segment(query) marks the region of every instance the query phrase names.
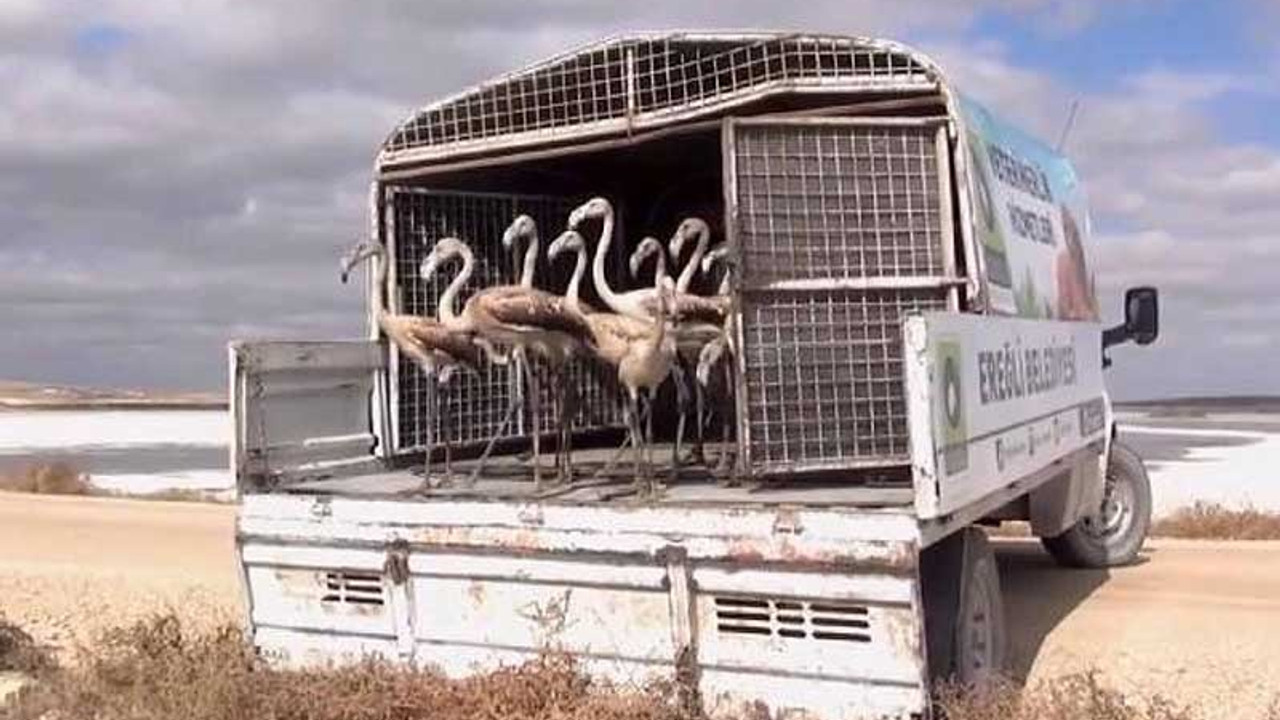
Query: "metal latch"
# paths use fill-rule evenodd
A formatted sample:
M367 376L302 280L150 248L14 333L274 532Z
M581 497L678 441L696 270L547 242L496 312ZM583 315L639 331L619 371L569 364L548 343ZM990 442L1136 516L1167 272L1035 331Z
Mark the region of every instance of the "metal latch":
M396 586L404 585L409 579L409 548L407 542L403 540L396 540L388 546L386 560L384 564L384 573L391 581Z

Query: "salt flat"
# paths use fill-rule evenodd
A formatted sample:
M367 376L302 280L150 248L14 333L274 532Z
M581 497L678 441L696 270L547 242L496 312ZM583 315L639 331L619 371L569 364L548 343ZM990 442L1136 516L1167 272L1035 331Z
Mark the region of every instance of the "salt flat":
M1236 508L1249 507L1280 513L1280 414L1236 412L1210 413L1197 417L1167 417L1145 413L1117 413L1121 439L1132 446L1146 461L1152 482L1155 515L1159 516L1196 502L1217 503Z

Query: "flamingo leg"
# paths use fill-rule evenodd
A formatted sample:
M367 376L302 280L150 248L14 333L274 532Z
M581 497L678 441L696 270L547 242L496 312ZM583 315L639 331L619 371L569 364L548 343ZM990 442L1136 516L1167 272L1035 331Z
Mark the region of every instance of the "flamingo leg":
M434 424L439 415L438 410L439 403L438 394L438 387L434 381L434 375L426 374L424 380L430 384L428 399L429 406L428 411L428 417L431 424L429 427L427 445L424 451L423 470L423 479L417 492L425 493L432 488L431 463L431 456L436 444L436 432Z
M733 402L735 389L735 370L731 362L726 362L723 369L723 373L725 380L725 390L720 404L721 426L722 433L720 454L717 470L718 474L728 473L727 484L735 487L738 483L737 471L738 465L736 457L732 457L731 453L736 454L736 448L731 440L734 436L734 421L736 414Z
M679 359L672 366L671 372L676 386L677 398L677 405L679 414L675 439L672 451L672 464L669 479L673 482L679 479L680 455L687 419L687 414L689 402L688 379Z
M561 481L568 483L573 481L572 442L572 423L576 418L579 407L576 386L570 383L561 383L563 394L561 401L560 429L561 435L558 443L563 452L564 462Z
M499 439L504 435L519 409L523 404L523 392L521 386L516 387L504 417L498 428L486 444L485 449L479 457L475 468L470 475L467 481L467 486L474 486L482 472ZM521 348L517 347L514 351L517 372L523 373L527 361Z
M695 402L695 421L696 427L695 442L690 460L705 465L705 425L706 421L705 406L705 394L703 386L695 380L694 384Z
M535 492L540 492L542 488L541 465L540 420L540 413L541 405L539 388L535 372L530 362L523 362L531 397L532 448L533 452L533 479Z
M647 444L644 437L643 424L641 409L641 398L637 391L631 401L631 411L630 416L632 428L633 445L635 449L634 462L634 473L636 485L640 492L647 493L648 488L647 467Z

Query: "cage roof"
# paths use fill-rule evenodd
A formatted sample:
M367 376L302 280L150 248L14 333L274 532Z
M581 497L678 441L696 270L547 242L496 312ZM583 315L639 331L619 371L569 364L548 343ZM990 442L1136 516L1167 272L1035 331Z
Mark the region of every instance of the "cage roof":
M788 33L669 33L624 35L593 43L481 84L421 108L399 125L385 141L378 159L379 168L440 162L460 157L640 132L724 113L730 108L770 97L792 94L846 96L859 93L919 93L939 90L940 76L935 65L922 54L891 41L854 37Z

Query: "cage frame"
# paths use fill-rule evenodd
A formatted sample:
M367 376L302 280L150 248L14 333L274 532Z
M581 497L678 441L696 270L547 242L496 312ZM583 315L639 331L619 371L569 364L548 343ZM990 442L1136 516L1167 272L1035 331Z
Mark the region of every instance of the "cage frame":
M749 285L743 273L733 273L731 290L734 337L736 439L741 473L754 475L753 451L743 298L747 291L803 292L841 290L859 292L882 290L945 291L946 310L955 311L960 307L962 291L968 280L959 273L955 244L952 198L954 164L949 137L950 125L948 117L893 118L841 117L822 116L814 117L769 115L753 117L728 117L722 120L722 154L726 241L733 256L740 256L742 249L738 157L739 128L796 128L811 127L842 128L933 128L938 189L941 274L925 276L897 275L879 277L784 280ZM833 472L889 469L910 464L910 446L908 438L905 457L877 458L847 458L830 462L778 463L760 469L766 474Z
M777 290L832 288L857 291L888 289L933 289L945 292L945 309L983 312L986 294L983 261L974 244L965 134L958 131L957 98L937 65L928 57L904 45L881 39L805 33L697 33L633 33L589 43L443 98L412 113L390 133L376 157L373 193L376 237L385 244L391 234L383 224L385 188L406 183L427 182L434 176L614 150L686 133L717 131L721 140L725 242L737 249L736 197L732 147L733 128L760 124L827 125L934 126L941 202L944 272L928 277L881 277L825 283L797 281L777 284ZM796 40L904 58L911 68L905 77L823 77L770 81L723 98L712 98L688 107L645 113L636 110L633 50L626 50L627 115L600 123L579 124L410 148L393 147L397 134L432 111L586 53L665 39L687 42L750 43ZM741 288L733 287L731 293L736 346L734 402L737 460L740 470L748 470L749 435L747 424ZM857 471L909 466L910 459L888 462L837 462L790 469L801 471ZM382 417L399 434L396 404L400 389L394 375L399 364L392 362L386 373ZM780 112L752 112L752 105L776 97L802 97L811 104L804 108ZM932 116L915 114L922 105L938 108ZM388 457L398 454L396 446L386 450ZM882 115L900 109L901 115ZM387 289L389 299L398 291Z

